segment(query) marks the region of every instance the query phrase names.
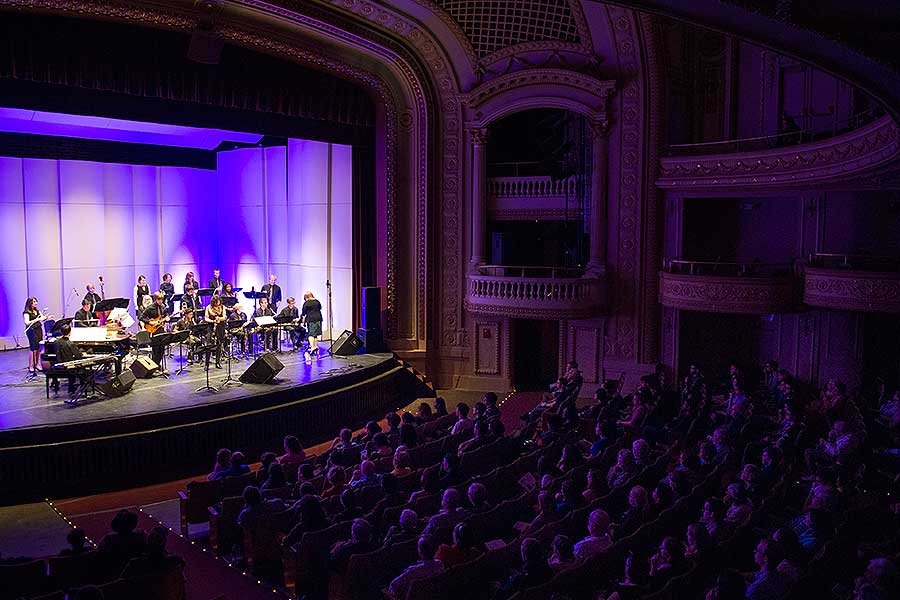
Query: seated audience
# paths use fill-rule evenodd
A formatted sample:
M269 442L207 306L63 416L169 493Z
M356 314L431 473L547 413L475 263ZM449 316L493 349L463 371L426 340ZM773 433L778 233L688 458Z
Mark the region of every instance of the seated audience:
M436 418L438 418L449 415L446 406L446 402L444 398L439 396L434 399L434 411Z
M549 564L542 544L534 538L524 538L521 544L521 566L518 570L513 572L507 580L500 584L494 596L495 599L508 598L520 590L536 586L546 582L553 577L553 571Z
M357 491L371 487L381 487L381 476L377 471L375 463L370 460L363 460L359 469L354 475L349 485L350 489Z
M428 423L434 420L435 416L433 415L431 406L425 402L419 403L416 413L416 420L419 425L423 424Z
M648 496L646 489L639 485L631 487L628 497L628 507L624 512L620 520L615 526L615 533L618 538L624 537L637 530L651 515Z
M208 476L208 480L213 480L218 479L217 474L220 472L229 470L231 467L231 457L232 453L229 449L223 448L217 451L215 462L213 469Z
M467 494L469 506L469 509L472 514L484 512L490 510L494 507L487 499L487 489L482 483L474 482L467 488Z
M269 468L273 463L277 461L278 457L274 452L263 452L260 457L260 466L256 473L256 486L262 486L269 477ZM228 459L230 463L230 453Z
M400 426L399 433L399 444L395 451L407 451L418 446L418 436L414 425L407 423L405 423Z
M610 521L609 517L605 510L601 509L596 509L590 513L587 526L588 532L588 536L577 543L574 548L574 553L575 557L579 562L583 562L598 554L603 552L612 547L613 541L609 531Z
M421 532L418 522L418 516L415 511L408 509L404 509L400 515L398 525L392 525L388 530L383 543L383 547L388 547L406 542L413 539L417 539Z
M709 558L709 554L713 551L714 547L708 531L703 523L693 523L687 526L685 541L685 558L686 558L698 564Z
M636 472L633 456L631 450L624 448L617 453L617 461L609 470L607 476L607 485L610 490L626 483Z
M501 412L498 406L498 397L496 393L492 392L488 392L484 394L482 400L486 406L484 415L485 419L489 421L499 420L501 417Z
M476 542L476 538L474 530L465 522L461 522L454 527L452 537L453 545L441 544L434 556L435 559L440 561L446 569L457 565L469 562L481 555L482 551Z
M576 444L567 444L563 449L559 460L557 464L557 469L561 472L565 473L583 464L584 464L584 458Z
M474 428L475 422L467 417L470 411L469 406L465 403L459 403L456 409L457 421L453 426L450 433L453 435L465 434L471 432Z
M243 453L239 451L236 451L230 454L230 466L226 469L217 471L210 476L210 479L215 480L222 479L228 477L232 477L244 475L250 472L249 466L245 463L246 459Z
M413 470L410 465L411 461L409 453L406 451L396 451L393 456L393 469L390 474L397 478L403 478L411 474Z
M443 532L449 533L456 524L464 519L468 516L468 512L461 506L461 499L459 491L454 488L449 488L444 491L442 497L441 508L439 512L430 518L426 527L424 533L435 536L440 539Z
M738 482L727 485L724 501L728 507L726 512L725 519L732 527L736 527L746 522L752 513L753 507L747 494L746 489L743 483Z
M747 586L745 595L748 600L778 600L788 591L788 580L776 569L784 557L781 546L776 541L763 538L758 544L754 553L754 560L759 569L750 579Z
M350 429L345 428L341 430L338 437L333 441L327 454L328 460L331 464L344 467L350 467L358 463L362 447L353 440L353 435Z
M711 497L706 500L703 506L700 521L706 528L710 538L713 543L719 543L729 535L730 531L725 519L726 509L724 502L717 498Z
M295 467L306 460L306 454L298 438L292 435L289 435L284 438L283 444L284 454L278 457L278 462L286 467Z
M70 546L61 550L58 554L61 556L66 556L79 555L89 551L86 547L87 541L86 534L84 530L80 528L74 528L66 535L66 541Z
M602 474L599 469L592 469L588 471L586 488L582 493L584 500L589 503L597 500L602 497L605 491L605 482Z
M330 569L341 574L345 573L350 557L354 554L364 554L373 551L378 547L374 542L374 537L371 525L365 519L355 518L351 526L351 539L335 543L330 550L328 564Z
M281 463L276 462L269 465L269 475L267 479L259 489L260 492L271 490L280 490L288 485L284 472L283 467Z
M326 514L318 497L314 495L306 495L296 502L290 509L296 513L296 520L293 526L282 542L285 547L293 546L301 541L303 534L324 529L332 525L332 522Z
M683 543L676 538L669 536L663 539L657 552L651 556L649 563L650 567L649 573L653 587L663 587L667 581L684 573L688 567L685 557L685 548Z
M326 482L322 494L322 498L325 499L335 496L340 496L347 487L345 470L341 467L337 466L333 466L327 471Z
M275 499L263 499L258 488L254 486L246 486L242 494L244 506L237 518L237 523L241 528L250 529L255 528L261 515L270 514L284 510L284 504L281 500Z
M783 527L776 530L772 535L772 539L776 542L780 544L783 551L784 557L780 563L776 567L778 571L787 582L791 584L799 580L802 576L802 572L804 564L804 551L794 530L787 527Z
M558 514L563 515L567 514L572 511L577 509L584 505L584 498L581 491L574 480L567 479L562 482L560 491L557 495L557 501L556 510Z
M145 551L146 543L146 536L143 531L137 529L138 517L136 513L124 509L117 512L111 522L112 532L106 534L101 540L98 546L98 557L102 562L106 572L118 574L131 559L141 555Z
M185 565L184 560L179 556L171 554L166 551L166 545L168 530L162 526L155 526L147 536L145 549L142 555L131 559L127 564L120 575L121 579L137 579L148 575L168 573Z
M545 490L538 493L538 513L531 522L526 530L528 532L533 532L549 523L558 519L560 515L556 511L556 507L555 494L549 490Z
M417 546L419 561L406 568L402 573L392 580L387 589L388 595L399 600L405 598L410 585L417 579L432 576L444 570L445 566L440 560L434 558L435 550L435 542L430 535L422 535L418 540Z
M465 453L481 448L493 442L494 438L491 434L488 421L483 420L476 420L473 428L474 434L473 438L466 441L459 445L458 454L460 457Z
M549 564L554 571L559 571L567 569L577 564L574 552L574 543L568 536L560 534L555 536L551 546L551 555L549 559Z

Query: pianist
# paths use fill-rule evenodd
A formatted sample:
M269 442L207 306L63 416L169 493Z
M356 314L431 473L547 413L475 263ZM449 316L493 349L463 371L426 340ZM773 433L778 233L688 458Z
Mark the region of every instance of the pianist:
M61 327L61 335L57 340L56 365L74 360L83 358L82 352L75 344L70 341L69 336L71 332L71 326L67 324ZM75 388L76 376L73 374L68 377L68 391L70 394L75 392ZM54 389L58 390L59 384L58 379L54 382Z
M86 296L82 301L82 308L76 312L72 323L77 327L87 327L96 325L97 321L91 310L91 302Z

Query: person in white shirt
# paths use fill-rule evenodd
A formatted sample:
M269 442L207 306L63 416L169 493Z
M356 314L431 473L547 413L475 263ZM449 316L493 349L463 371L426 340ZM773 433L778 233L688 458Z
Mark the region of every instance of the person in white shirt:
M454 435L471 432L474 427L474 421L469 419L468 416L470 410L468 405L464 403L460 403L456 409L457 421L451 429L451 434Z
M591 512L588 522L588 536L583 539L575 545L574 554L577 561L582 562L612 547L613 541L609 531L610 519L608 513L602 509L597 509Z
M408 589L414 580L432 576L445 570L442 562L433 558L436 551L436 545L433 538L429 535L421 535L418 540L418 551L419 561L409 566L389 584L387 590L390 596L397 599L402 599L406 597Z

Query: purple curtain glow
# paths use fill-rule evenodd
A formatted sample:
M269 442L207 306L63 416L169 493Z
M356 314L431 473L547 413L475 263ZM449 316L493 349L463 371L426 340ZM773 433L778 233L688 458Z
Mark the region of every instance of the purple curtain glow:
M0 228L4 241L0 267L0 348L24 342L21 314L25 298L33 295L56 316L73 314L81 302L72 289L83 295L86 282L97 284L97 275L104 275L107 297L130 297L138 275L145 274L152 289L156 289L164 272L172 272L179 293L186 271L193 271L204 284L215 266L221 267L224 278L247 290L265 283L269 273L276 273L285 295L300 297L309 289L326 305L325 280L330 279L334 286L334 325L338 331L352 326L352 274L351 147L291 139L288 147L252 148L219 153L218 170L0 157Z

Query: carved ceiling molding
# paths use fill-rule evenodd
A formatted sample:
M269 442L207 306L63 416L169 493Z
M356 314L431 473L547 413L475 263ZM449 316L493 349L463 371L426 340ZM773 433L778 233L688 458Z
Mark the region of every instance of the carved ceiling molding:
M779 312L788 312L795 307L794 296L794 284L792 278L756 277L750 278L685 275L660 272L659 300L662 305L673 308L706 312L737 314L769 314Z
M780 187L799 184L806 186L859 177L898 158L900 154L900 129L890 116L884 116L876 121L849 133L812 143L764 151L698 156L668 157L661 159L657 186L664 189L684 189L742 187Z
M617 87L615 81L601 80L588 75L561 69L545 68L520 71L505 74L484 83L467 93L460 95L460 100L472 115L467 127L483 127L506 115L531 108L554 106L574 111L593 120L608 120L608 101ZM522 90L527 90L527 94L521 94Z
M900 313L900 273L880 272L870 272L806 267L803 300L807 305L840 310L891 313Z

